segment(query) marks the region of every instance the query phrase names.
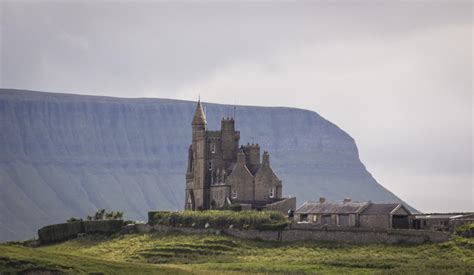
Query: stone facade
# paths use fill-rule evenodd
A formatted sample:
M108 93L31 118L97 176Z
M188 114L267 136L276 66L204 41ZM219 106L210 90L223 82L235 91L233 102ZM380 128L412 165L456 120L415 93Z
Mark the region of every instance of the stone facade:
M409 229L411 222L411 213L402 204L390 203L353 202L347 199L340 203L329 203L322 197L319 202L306 202L299 208L295 211L295 220L300 223L307 223L315 226L350 227L374 228L389 229Z
M202 102L198 101L192 123L192 141L188 153L188 166L186 174L185 205L185 210L200 210L217 209L229 204L248 204L255 208L265 208L265 206L282 200L282 183L273 171L270 165L270 158L269 153L265 151L261 157L259 144L248 144L244 146L239 146L240 132L235 130L235 122L233 118L222 118L220 131L207 131L207 124ZM281 212L285 212L289 209L295 209L296 200L293 205L285 205L291 207Z

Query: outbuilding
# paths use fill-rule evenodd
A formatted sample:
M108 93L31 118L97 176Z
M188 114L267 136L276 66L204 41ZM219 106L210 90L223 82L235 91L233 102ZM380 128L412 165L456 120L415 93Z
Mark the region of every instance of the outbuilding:
M427 230L442 231L452 231L456 227L462 225L466 223L474 222L474 213L435 213L431 214L418 214L413 217L412 223L412 227L415 229Z
M383 204L379 203L371 203L360 213L359 218L359 223L360 227L371 228L396 229L410 229L410 222L411 212L405 207L402 204L394 203Z
M306 202L295 211L295 220L299 223L309 223L314 225L327 226L333 226L356 227L358 226L358 216L361 211L370 204L367 202L352 202L351 200L347 199L340 203L329 203L322 197L319 202Z

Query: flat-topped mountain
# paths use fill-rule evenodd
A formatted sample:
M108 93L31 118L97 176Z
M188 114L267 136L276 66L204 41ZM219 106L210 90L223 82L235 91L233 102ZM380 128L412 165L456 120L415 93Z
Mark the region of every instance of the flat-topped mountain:
M64 221L72 216L81 217L94 212L98 207L124 211L127 219L146 219L147 210L160 209L178 210L184 208L185 179L189 141L191 137L191 124L196 102L165 99L132 99L76 95L0 89L0 241L22 239L34 236L37 229L44 225ZM272 167L285 186L283 196L297 196L298 204L324 196L329 200L341 200L348 197L354 200L381 202L402 202L396 196L376 182L360 161L354 140L347 133L314 112L293 108L240 106L205 104L207 121L210 128L217 129L220 125L222 117L235 116L235 123L241 134L240 140L242 144L258 142L261 148L272 152Z

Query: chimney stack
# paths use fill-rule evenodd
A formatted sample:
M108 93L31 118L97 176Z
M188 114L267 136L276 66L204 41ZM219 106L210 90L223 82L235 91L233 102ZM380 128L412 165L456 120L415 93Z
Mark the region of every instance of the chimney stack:
M351 198L344 198L343 203L347 203L351 202Z
M326 202L326 198L324 197L320 197L319 202L321 203L325 203Z

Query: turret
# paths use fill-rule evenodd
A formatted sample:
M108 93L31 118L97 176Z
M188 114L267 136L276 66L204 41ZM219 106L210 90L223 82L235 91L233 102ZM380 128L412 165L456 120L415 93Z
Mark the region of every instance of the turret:
M208 205L208 196L207 194L210 182L205 180L208 178L208 174L207 166L208 168L207 149L206 139L207 141L206 124L207 124L205 114L200 99L197 103L192 123L192 162L191 166L193 175L193 178L190 188L192 192L192 198L194 199L192 209L207 209ZM187 198L189 197L191 193L187 193ZM187 205L185 209L190 209Z
M193 131L196 130L205 130L206 128L207 123L205 115L202 104L201 105L200 99L197 104L192 122Z
M250 165L259 165L260 163L260 149L259 144L249 144L248 142L247 147L246 145L244 149L246 154L247 159L247 164Z
M253 174L255 174L259 167L261 162L260 161L260 147L258 143L256 144L251 143L253 144L248 143L244 148L245 154L246 154L246 158L247 166L252 173Z
M229 161L233 159L234 159L234 151L236 147L235 144L235 122L233 118L232 118L226 117L228 118L222 118L221 123L221 136L222 152L223 160L225 161Z

